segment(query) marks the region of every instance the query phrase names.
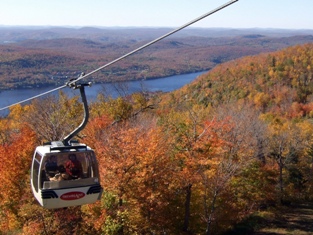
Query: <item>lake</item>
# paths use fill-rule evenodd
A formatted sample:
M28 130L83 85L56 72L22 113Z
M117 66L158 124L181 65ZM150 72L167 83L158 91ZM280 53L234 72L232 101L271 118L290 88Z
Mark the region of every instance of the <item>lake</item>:
M206 72L198 72L196 73L186 74L154 79L150 80L138 81L132 81L120 83L112 83L100 84L94 83L91 87L87 87L85 90L88 101L92 101L96 100L97 95L101 92L105 94L114 98L121 96L132 94L132 93L142 91L148 91L153 92L158 91L169 92L178 89L194 80L198 76ZM9 90L0 92L0 108L2 108L37 95L50 90L57 88L49 86L44 88L25 89ZM65 87L62 91L71 97L79 94L79 90L73 90ZM4 116L8 114L8 110L0 110L0 116ZM56 91L49 94L50 95L57 95L59 91Z

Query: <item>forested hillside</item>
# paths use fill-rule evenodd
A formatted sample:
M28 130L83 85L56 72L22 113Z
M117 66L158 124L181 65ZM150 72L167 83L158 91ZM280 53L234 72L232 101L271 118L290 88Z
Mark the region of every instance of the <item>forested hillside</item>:
M6 29L0 29L0 40L0 90L9 89L42 87L48 85L61 86L70 79L76 78L83 72L87 73L131 51L136 49L170 29L105 29L95 29L91 28L77 29L67 29L63 28L46 30ZM90 79L97 82L120 81L159 78L179 74L183 74L209 70L218 64L245 56L278 50L292 45L301 44L313 41L312 35L301 32L296 32L274 35L270 32L259 30L242 31L226 30L201 30L192 29L184 32L157 43L134 55L131 59L123 60L112 66L93 75Z
M209 73L202 76L193 83L178 92L177 97L185 97L186 100L207 106L214 107L224 103L230 103L240 101L245 103L249 102L256 108L265 113L269 113L290 118L300 117L311 117L310 108L309 108L312 101L313 85L312 69L313 57L313 48L312 44L304 44L304 45L287 48L276 53L247 57L217 66L216 68Z
M166 94L153 94L137 93L130 96L112 99L99 94L98 100L90 105L90 120L86 128L79 134L78 139L94 148L100 163L101 183L105 190L100 201L94 204L65 209L51 210L42 209L32 196L29 184L29 171L34 147L44 141L62 139L81 121L82 111L78 97L70 98L61 93L59 98L52 97L33 101L30 105L12 107L9 116L0 120L0 180L0 229L1 233L24 234L222 234L250 216L256 213L296 202L312 201L313 185L312 169L313 155L313 134L312 63L313 43L294 46L275 52L246 57L221 64L180 90Z

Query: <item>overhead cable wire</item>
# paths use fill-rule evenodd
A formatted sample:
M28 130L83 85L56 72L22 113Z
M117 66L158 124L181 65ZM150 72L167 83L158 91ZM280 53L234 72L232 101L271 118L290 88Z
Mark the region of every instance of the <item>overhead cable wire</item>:
M30 100L35 99L48 94L61 89L66 87L68 85L66 84L62 86L61 86L45 92L39 94L26 99L12 104L4 107L2 108L0 108L0 111L7 109L18 104L24 103L28 101L32 101Z
M203 19L225 8L238 1L240 0L232 0L203 15L171 31L160 37L155 39L144 45L108 63L84 75L82 75L76 79L73 80L62 86L58 87L54 89L40 94L24 100L18 102L7 106L2 108L0 108L0 111L11 107L15 105L23 103L31 100L37 98L66 87L66 86L70 86L74 83L82 79L86 78L99 71L121 60L126 58L143 49L150 46L155 43L179 31Z

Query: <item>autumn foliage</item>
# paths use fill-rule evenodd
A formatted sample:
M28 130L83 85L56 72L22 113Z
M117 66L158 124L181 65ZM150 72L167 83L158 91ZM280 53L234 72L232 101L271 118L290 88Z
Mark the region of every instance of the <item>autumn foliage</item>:
M311 201L313 189L312 164L313 160L312 125L313 102L312 95L312 43L293 47L273 53L244 58L221 65L180 90L167 94L150 95L138 93L128 97L115 99L101 97L90 105L90 122L76 138L94 148L98 158L101 180L104 191L101 200L94 204L65 209L49 210L42 209L33 198L29 185L29 171L34 147L43 141L63 138L65 134L81 121L82 111L78 97L70 98L61 93L58 98L47 97L44 104L38 101L24 106L15 106L7 117L0 119L0 180L0 233L23 234L222 234L257 211L292 203L296 201Z

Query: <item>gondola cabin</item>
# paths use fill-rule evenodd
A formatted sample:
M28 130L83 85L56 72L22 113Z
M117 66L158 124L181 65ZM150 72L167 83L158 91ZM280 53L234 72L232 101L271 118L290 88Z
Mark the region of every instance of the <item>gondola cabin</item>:
M94 152L91 148L83 144L72 143L68 146L63 144L60 140L56 142L53 142L37 147L33 157L31 169L31 185L33 193L39 204L45 208L51 209L56 208L63 208L67 207L93 203L100 199L103 190L100 184L98 165Z

